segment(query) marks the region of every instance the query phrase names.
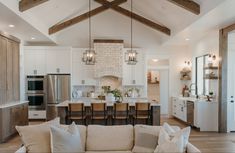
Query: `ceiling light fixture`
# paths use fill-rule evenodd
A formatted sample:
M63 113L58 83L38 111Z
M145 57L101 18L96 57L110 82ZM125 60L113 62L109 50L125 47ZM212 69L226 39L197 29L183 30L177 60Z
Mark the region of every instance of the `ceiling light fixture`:
M191 39L187 38L184 40L188 41Z
M132 0L131 1L131 49L126 51L128 52L125 53L125 61L126 61L128 65L136 65L137 63L137 54L138 54L136 50L133 50L133 4Z
M96 55L95 50L91 48L91 0L89 0L89 49L84 52L83 54L82 61L87 65L94 65L96 61L95 56Z
M12 24L11 24L7 26L11 27L9 28L14 28L16 26Z
M158 62L160 60L156 59L152 59L153 62Z
M31 37L32 41L33 40L37 39L35 37Z

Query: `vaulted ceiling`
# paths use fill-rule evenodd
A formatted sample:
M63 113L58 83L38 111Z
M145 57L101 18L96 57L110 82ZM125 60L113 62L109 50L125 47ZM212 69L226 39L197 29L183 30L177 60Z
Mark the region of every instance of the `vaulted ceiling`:
M162 44L168 41L209 12L226 0L192 0L201 6L199 15L172 3L173 0L133 0L133 12L160 25L167 27L171 30L171 35L169 35L146 25L135 20L133 24L133 42L135 47L146 47L152 48ZM18 0L0 0L4 4L48 38L60 45L83 47L88 47L88 20L84 20L80 22L50 35L48 32L49 28L57 24L71 19L88 11L88 0L49 0L39 5L20 13L19 9ZM93 16L91 20L92 24L92 39L123 39L127 48L130 44L130 18L111 9L108 9L103 12ZM126 2L119 5L126 10L130 10L130 0ZM97 2L99 0L92 0L92 9L103 6Z

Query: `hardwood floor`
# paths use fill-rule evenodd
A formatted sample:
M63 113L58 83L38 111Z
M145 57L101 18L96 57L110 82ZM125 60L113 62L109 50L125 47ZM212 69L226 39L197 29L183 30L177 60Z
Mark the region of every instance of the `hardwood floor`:
M227 133L229 134L210 132L199 132L198 130L192 129L192 131L190 137L190 142L200 149L203 153L235 153L235 133ZM12 153L16 151L21 145L21 142L19 136L15 136L7 142L2 144L0 144L0 153ZM175 119L162 118L161 120L161 124L165 123L163 122L167 122L171 125L176 125L181 127L182 128L187 126L183 124L183 123ZM29 124L37 124L41 122L39 122L32 122Z

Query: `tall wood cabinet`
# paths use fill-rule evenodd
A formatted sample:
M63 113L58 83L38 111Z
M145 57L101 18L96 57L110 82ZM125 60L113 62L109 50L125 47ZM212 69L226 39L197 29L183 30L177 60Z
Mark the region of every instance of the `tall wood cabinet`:
M14 40L9 39L4 36L0 35L0 104L5 104L9 102L16 101L18 101L20 96L19 91L20 90L19 83L20 83L19 78L20 78L19 73L19 42Z
M20 80L19 53L19 40L16 38L11 36L7 36L3 34L0 31L0 143L5 141L11 136L16 133L15 125L27 125L28 123L28 104L29 103L25 102L24 103L20 102Z

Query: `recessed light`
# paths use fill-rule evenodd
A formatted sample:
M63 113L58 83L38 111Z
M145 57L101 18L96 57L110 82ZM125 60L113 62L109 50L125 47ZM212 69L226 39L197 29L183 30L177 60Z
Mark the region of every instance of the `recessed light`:
M188 41L191 39L187 38L184 40Z
M15 25L11 24L9 25L7 25L11 28L15 27Z
M151 61L155 62L158 62L158 59L154 59Z
M31 37L32 41L33 40L37 39L35 37Z

